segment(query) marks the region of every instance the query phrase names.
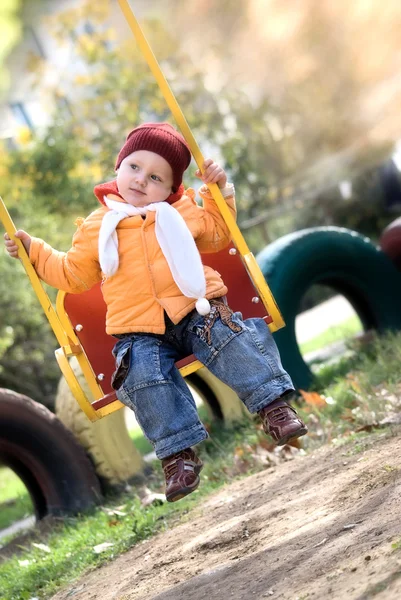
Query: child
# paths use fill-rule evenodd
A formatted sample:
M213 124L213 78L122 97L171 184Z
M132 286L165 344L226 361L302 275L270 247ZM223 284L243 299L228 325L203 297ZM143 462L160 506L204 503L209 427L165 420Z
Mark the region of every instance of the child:
M174 362L192 353L218 378L235 390L250 412L259 414L265 431L280 445L307 432L307 428L283 397L294 390L291 379L283 369L276 345L263 319L243 319L241 313L233 313L226 303L227 288L217 272L201 263L199 252L217 252L230 243L229 231L207 187L207 183L217 183L231 212L235 216L234 187L227 182L225 171L210 159L205 161L203 176L198 169L196 174L204 183L200 190L204 207L196 205L193 189L184 190L181 179L191 160L191 153L185 139L168 123L145 123L131 131L119 153L116 164L117 180L96 186L94 190L101 205L80 224L74 236L71 249L66 253L57 252L43 241L20 230L16 235L23 243L40 278L54 287L72 293L84 292L102 279L102 289L107 308L106 331L118 339L113 351L117 365L112 382L119 399L133 410L145 435L152 443L164 469L167 501L173 502L194 491L199 484L199 473L203 465L192 448L208 436L198 417L195 403ZM18 246L5 234L5 245L10 256L18 257Z

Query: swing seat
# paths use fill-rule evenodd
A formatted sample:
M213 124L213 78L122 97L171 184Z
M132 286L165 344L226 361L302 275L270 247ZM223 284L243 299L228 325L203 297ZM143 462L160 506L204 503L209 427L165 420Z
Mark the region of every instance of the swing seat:
M60 291L57 296L56 311L66 333L71 342L69 346L62 347L55 352L59 366L80 406L90 420L95 421L125 406L117 399L116 393L111 386L111 378L115 368L112 352L116 339L106 333L105 325L106 308L99 283L90 290L81 294L70 294ZM217 253L202 255L202 261L220 273L228 289L227 297L229 306L235 311L240 311L244 318L259 317L264 319L272 331L277 329L272 316L268 314L264 305L260 300L239 254L232 245ZM194 372L203 366L193 354L175 363L184 377ZM79 383L69 361L73 355L77 358L93 398L88 398Z

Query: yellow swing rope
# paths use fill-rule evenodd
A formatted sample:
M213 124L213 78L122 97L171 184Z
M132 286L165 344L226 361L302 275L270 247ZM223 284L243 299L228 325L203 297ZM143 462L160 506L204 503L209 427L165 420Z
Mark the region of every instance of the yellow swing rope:
M0 198L0 218L7 233L16 243L18 247L18 255L23 265L46 316L53 330L60 345L64 347L70 346L71 342L66 333L55 310L49 297L44 289L40 280L36 272L29 259L29 257L21 241L15 237L16 228L1 197Z
M198 167L202 171L202 166L204 162L204 158L180 107L140 26L127 0L118 0L121 9L141 51L148 64L165 99L178 125L190 148ZM239 252L250 277L258 293L268 312L274 320L269 329L274 331L284 326L283 318L261 271L253 255L250 251L223 197L217 184L208 184L211 193L228 227L235 245Z

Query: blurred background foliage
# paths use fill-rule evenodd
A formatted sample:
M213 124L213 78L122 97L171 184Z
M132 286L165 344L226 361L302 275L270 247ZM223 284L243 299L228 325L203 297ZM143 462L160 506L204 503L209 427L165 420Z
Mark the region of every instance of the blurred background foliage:
M169 2L161 3L161 9L140 22L205 155L223 162L236 186L239 212L238 221L251 248L255 253L278 236L305 227L328 224L348 227L377 239L384 225L393 219L387 208L382 165L387 163L397 141L393 76L394 64L387 64L394 36L389 13L381 24L378 20L385 8L373 12L360 0L350 7L342 0L339 11L328 1L305 0L297 5L259 0L250 2L199 0L175 0L173 13ZM93 184L113 178L115 157L129 129L144 120L171 120L170 113L130 33L118 31L110 18L110 10L118 10L113 0L99 0L95 3L86 0L47 19L47 27L58 44L70 46L81 68L65 72L61 84L46 81L46 60L31 54L27 59L34 84L55 98L52 124L45 131L21 129L16 148L0 147L1 193L17 225L41 237L60 250L68 250L76 218L96 209ZM0 385L27 394L51 407L59 373L53 354L56 343L21 267L0 253L2 290L0 300ZM0 13L6 9L11 30L3 54L19 36L22 2L4 0ZM380 43L371 44L372 24L387 40L385 58ZM193 164L187 175L186 185L195 184ZM74 88L74 100L65 90ZM387 106L385 119L379 108ZM399 171L393 170L391 176L397 180ZM268 15L259 16L268 7ZM380 92L375 87L382 80Z
M21 4L20 0L2 0L0 7L0 91L4 90L9 83L9 79L7 70L5 67L5 60L7 56L20 39L22 31L20 15Z

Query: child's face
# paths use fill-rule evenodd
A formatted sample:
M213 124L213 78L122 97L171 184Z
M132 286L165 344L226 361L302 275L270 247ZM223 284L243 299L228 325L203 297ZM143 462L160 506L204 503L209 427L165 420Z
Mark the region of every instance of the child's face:
M173 173L170 165L164 158L153 152L145 150L140 150L132 153L122 161L117 173L117 185L120 193L126 202L134 206L141 207L145 206L151 203L161 202L167 199L172 192L173 178Z

